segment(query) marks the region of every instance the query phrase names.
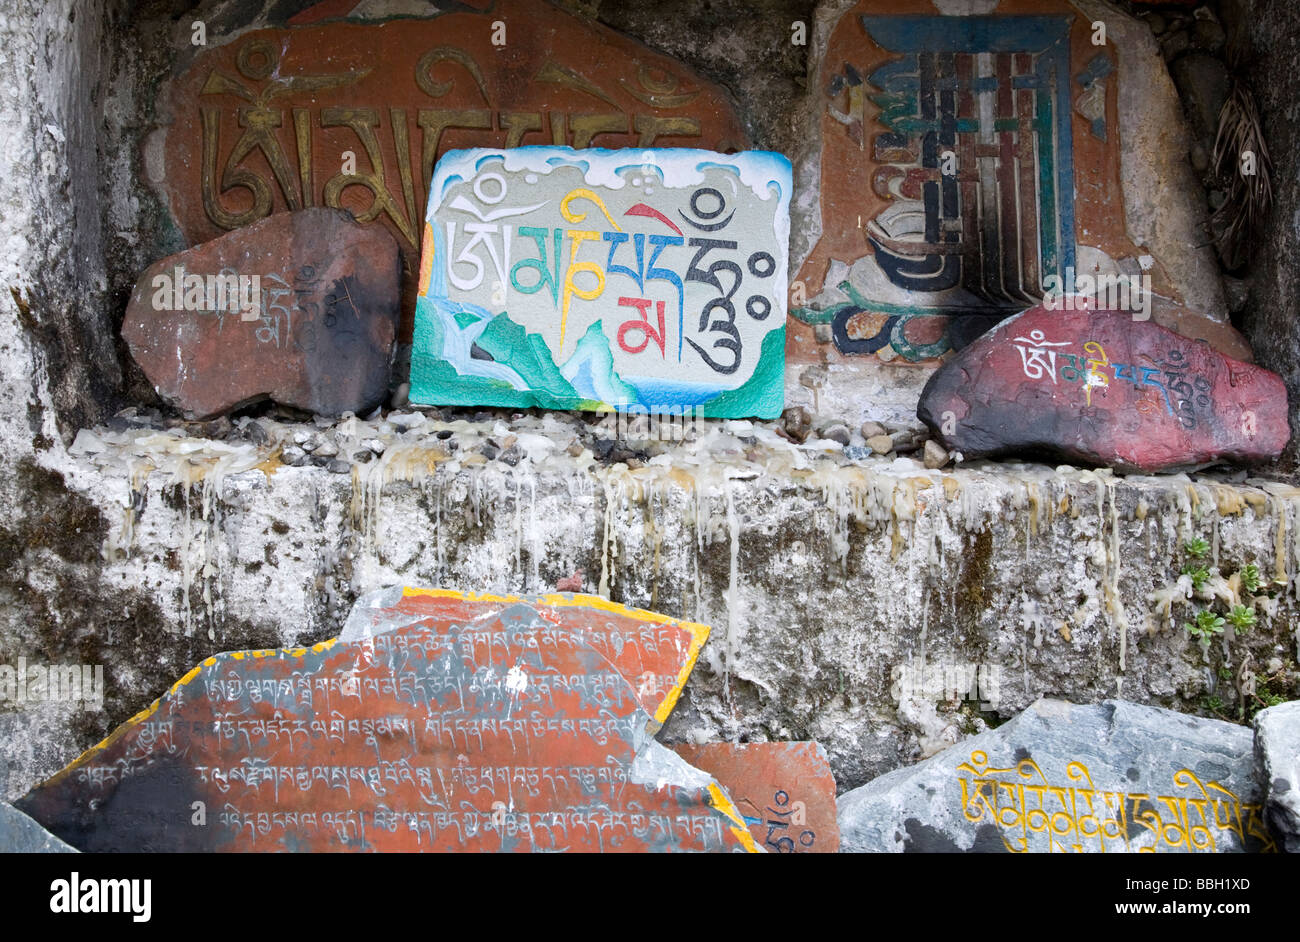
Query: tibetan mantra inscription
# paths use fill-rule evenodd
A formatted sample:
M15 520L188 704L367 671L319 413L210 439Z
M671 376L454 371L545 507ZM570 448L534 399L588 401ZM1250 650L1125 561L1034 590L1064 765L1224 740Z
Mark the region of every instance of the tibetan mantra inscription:
M461 11L378 23L337 22L250 31L198 54L175 82L166 87L160 109L165 125L148 145L163 173L154 178L182 232L194 244L281 210L319 206L349 209L363 223L378 221L390 229L404 252L408 288L414 280L421 239L421 211L437 156L453 148L554 144L578 147L701 147L718 150L744 149L749 142L725 94L681 65L597 24L585 22L541 0L497 0L488 12Z
M1118 64L1114 45L1094 45L1090 21L1064 0L1008 0L980 5L988 15L939 14L929 1L860 2L837 21L820 61L820 237L797 274L808 300L794 303L791 358L816 363L826 343L845 356L873 356L896 365L928 364L1005 318L1036 303L1054 283L1073 291L1074 273L1113 270L1139 275L1138 251L1125 232L1117 120ZM1157 265L1152 271L1157 292L1172 296Z
M480 149L450 153L439 162L432 182L420 274L411 370L411 402L434 405L484 405L773 418L782 411L791 168L785 157L764 151L729 155L687 149L622 151L530 147L504 151Z
M1125 312L1089 310L1085 299L1074 299L1074 311L1035 307L1003 323L952 358L929 378L916 412L945 447L972 458L1006 455L1045 455L1141 472L1187 469L1220 460L1254 464L1278 457L1289 440L1286 385L1280 377L1262 368L1225 357L1205 343L1193 341L1150 322L1136 322Z
M206 659L151 707L15 804L82 851L698 851L757 850L738 812L717 782L652 739L676 702L709 629L624 607L594 596L554 595L528 599L396 587L360 598L341 637L309 648L235 652Z

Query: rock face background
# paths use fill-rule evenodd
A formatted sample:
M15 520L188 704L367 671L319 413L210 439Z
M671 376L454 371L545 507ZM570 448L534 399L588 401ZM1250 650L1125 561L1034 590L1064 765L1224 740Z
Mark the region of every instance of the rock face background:
M141 139L156 122L154 84L184 68L194 18L206 21L211 42L267 25L297 4L234 2L193 4L178 17L173 4L15 0L0 21L0 85L30 93L0 97L3 233L0 352L0 652L7 662L103 664L108 684L102 713L54 702L0 706L0 791L15 798L149 703L189 666L218 651L320 641L336 634L357 595L396 582L543 592L583 569L585 589L715 626L715 636L661 739L819 739L843 788L854 787L1011 715L1044 693L1090 703L1112 695L1208 715L1239 715L1241 669L1249 662L1275 695L1296 697L1300 495L1288 479L1221 474L1129 479L1030 464L974 465L942 473L817 442L795 450L764 426L720 426L707 449L631 443L582 419L483 413L400 420L279 421L186 427L120 408L151 403L151 390L115 338L132 286L149 263L188 246L149 188ZM793 154L801 143L809 48L790 43L795 20L817 36L813 3L635 3L568 3L723 82L754 145ZM1194 603L1176 588L1185 542L1196 535L1210 542L1225 573L1254 561L1277 585L1256 630L1203 653L1180 628ZM1291 282L1297 202L1294 167L1277 173L1278 204L1244 324L1262 363L1287 377L1296 416L1300 332ZM1261 54L1249 59L1280 163L1293 136L1284 112L1296 94L1288 3L1275 0L1245 18ZM959 709L938 684L923 705L904 707L892 690L943 666L998 668L998 697L975 695ZM818 417L849 416L815 371L788 375L788 385ZM100 428L74 449L79 429Z

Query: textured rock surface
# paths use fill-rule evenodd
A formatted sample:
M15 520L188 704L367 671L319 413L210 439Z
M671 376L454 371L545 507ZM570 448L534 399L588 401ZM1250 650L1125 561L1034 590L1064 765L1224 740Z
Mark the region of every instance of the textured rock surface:
M68 845L47 831L31 818L6 802L0 802L0 853L75 853L76 849Z
M1300 118L1294 109L1297 98L1295 62L1300 61L1300 6L1288 0L1234 0L1246 31L1244 65L1259 106L1265 143L1274 168L1271 177L1274 210L1265 223L1250 266L1252 288L1244 319L1245 329L1251 336L1261 363L1281 374L1288 384L1294 426L1300 429L1300 267L1294 263L1300 247L1300 150L1293 145L1300 133ZM1300 441L1293 439L1287 453L1287 463L1294 467L1300 459Z
M650 738L670 713L709 629L614 605L592 596L549 596L533 600L394 587L359 599L340 638L308 647L215 655L180 679L157 704L19 801L22 808L78 848L90 851L717 851L755 847L733 804L715 781ZM194 820L207 807L213 820Z
M1266 709L1257 714L1254 723L1256 772L1265 791L1265 817L1284 849L1291 853L1300 853L1300 702L1293 701Z
M709 743L700 745L678 744L672 749L688 763L714 776L734 801L756 844L773 853L835 853L839 847L839 832L836 817L836 784L824 749L817 743L776 742L772 743Z
M1275 373L1225 357L1209 347L1122 312L1035 307L1009 320L956 355L931 377L918 404L918 415L946 447L967 456L1046 455L1124 470L1162 471L1201 466L1217 461L1259 463L1280 456L1290 437L1285 385ZM1067 297L1057 307L1075 303Z
M891 773L839 798L842 850L874 852L1197 852L1272 851L1275 845L1262 820L1262 791L1253 776L1252 737L1249 728L1114 700L1086 707L1044 698L1001 727L973 737L913 767Z
M330 416L374 407L386 396L399 312L399 259L396 241L382 229L362 227L345 211L316 208L279 214L155 263L141 275L127 309L122 332L133 356L163 398L190 417L210 417L266 397L284 405ZM217 284L226 272L235 277L222 303ZM240 307L255 285L260 286L250 308Z

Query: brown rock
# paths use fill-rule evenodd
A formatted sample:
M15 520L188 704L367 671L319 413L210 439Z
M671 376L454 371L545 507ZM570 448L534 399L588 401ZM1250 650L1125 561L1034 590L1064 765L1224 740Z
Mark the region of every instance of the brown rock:
M931 438L925 442L923 461L927 469L936 470L944 467L950 460L949 452Z
M866 444L877 454L887 454L894 449L894 442L890 435L885 434L873 436L866 440Z
M327 415L364 411L384 401L398 322L400 261L395 240L381 228L360 226L344 211L318 208L280 214L153 264L138 280L121 329L132 355L162 397L190 417L214 416L268 396L280 404ZM233 272L238 281L225 287L218 275Z

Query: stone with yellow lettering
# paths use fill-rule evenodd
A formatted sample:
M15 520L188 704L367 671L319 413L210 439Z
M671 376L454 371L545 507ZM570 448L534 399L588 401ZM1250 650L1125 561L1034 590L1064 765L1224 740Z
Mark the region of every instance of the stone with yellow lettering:
M1277 843L1263 820L1263 792L1253 770L1253 738L1249 728L1113 699L1089 706L1042 698L1006 724L967 739L914 766L891 772L840 797L838 805L842 850L878 852L1157 853L1213 853L1277 851Z

